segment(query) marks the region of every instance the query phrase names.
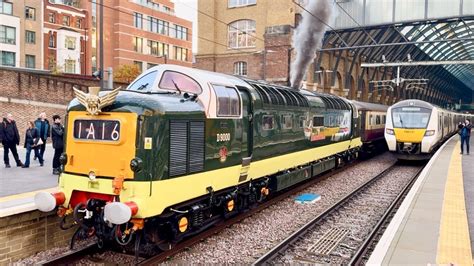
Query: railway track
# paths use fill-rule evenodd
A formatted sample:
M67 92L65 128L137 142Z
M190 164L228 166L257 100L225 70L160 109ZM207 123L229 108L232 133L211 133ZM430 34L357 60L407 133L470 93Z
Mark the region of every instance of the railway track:
M230 226L239 222L261 211L275 203L303 190L309 186L313 185L320 181L328 178L331 176L347 170L357 165L360 161L356 161L341 168L334 169L326 173L302 183L286 191L271 198L267 201L258 206L232 218L221 222L199 234L176 244L172 249L165 251L148 258L140 258L136 263L140 265L152 265L163 262L194 244L219 232ZM75 250L72 250L62 255L40 263L46 265L61 265L72 264L84 258L92 257L99 252L104 252L104 249L99 249L96 244Z
M320 263L360 265L364 263L389 222L423 168L422 166L402 166L396 163L389 168L360 186L306 224L257 260L253 265L304 263L316 264ZM396 173L405 167L411 167L410 173L403 184L398 186L398 190L386 186L387 190L383 191L383 183L385 178L396 177ZM372 211L378 208L387 211ZM367 228L374 229L367 232Z

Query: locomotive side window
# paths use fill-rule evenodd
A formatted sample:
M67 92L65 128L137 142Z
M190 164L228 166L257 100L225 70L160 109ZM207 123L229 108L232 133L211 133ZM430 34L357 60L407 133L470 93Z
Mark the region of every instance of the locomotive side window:
M270 130L274 129L274 119L272 115L264 115L262 121L262 126L263 130Z
M313 119L313 127L323 127L324 125L324 117L322 116L314 116Z
M305 126L306 122L306 117L304 116L300 116L299 119L299 128L304 128L306 125Z
M199 84L195 80L184 74L178 72L172 71L165 71L161 79L159 84L159 88L166 90L170 90L180 92L186 92L196 94L201 94L202 90Z
M135 91L146 92L150 90L155 80L157 75L157 71L152 71L134 82L134 83L127 88L127 90L131 90Z
M240 116L240 99L237 92L235 88L226 86L218 85L213 85L213 87L217 97L217 116Z
M285 129L291 129L293 127L293 123L292 116L290 115L282 115L282 128Z

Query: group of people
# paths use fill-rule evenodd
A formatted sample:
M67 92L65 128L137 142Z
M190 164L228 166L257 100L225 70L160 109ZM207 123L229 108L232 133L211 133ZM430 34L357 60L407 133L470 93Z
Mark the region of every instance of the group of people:
M53 174L58 175L60 172L60 156L63 152L64 146L64 142L63 138L64 134L64 127L61 123L61 117L57 115L52 116L53 122L52 126L46 118L46 114L44 112L39 115L38 120L26 122L28 127L25 133L24 143L24 147L26 150L26 157L23 164L19 157L16 146L20 144L20 138L17 126L12 114L8 114L3 120L0 125L0 142L2 143L4 151L4 162L6 168L10 168L9 152L11 152L16 163L17 167L28 168L30 165L30 161L31 151L34 151L34 160L38 160L40 166L44 166L44 155L48 138L51 136L54 152L52 167L53 167Z
M460 135L461 143L461 150L460 154L463 154L464 152L464 144L466 147L466 151L468 156L469 155L470 149L470 143L469 145L470 140L472 125L469 119L466 119L464 123L460 122L458 125L458 134Z

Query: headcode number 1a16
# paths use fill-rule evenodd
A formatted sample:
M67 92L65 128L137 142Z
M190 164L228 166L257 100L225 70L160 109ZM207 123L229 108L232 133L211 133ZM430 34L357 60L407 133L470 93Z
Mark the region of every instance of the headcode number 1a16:
M74 136L76 139L91 140L117 141L120 139L120 124L118 121L102 120L76 120L74 123Z

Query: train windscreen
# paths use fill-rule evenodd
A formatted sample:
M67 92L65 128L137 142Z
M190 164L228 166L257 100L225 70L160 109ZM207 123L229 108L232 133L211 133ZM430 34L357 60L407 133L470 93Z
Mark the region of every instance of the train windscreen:
M392 119L394 128L426 128L428 124L431 113L431 109L424 108L420 107L400 107L392 109Z

